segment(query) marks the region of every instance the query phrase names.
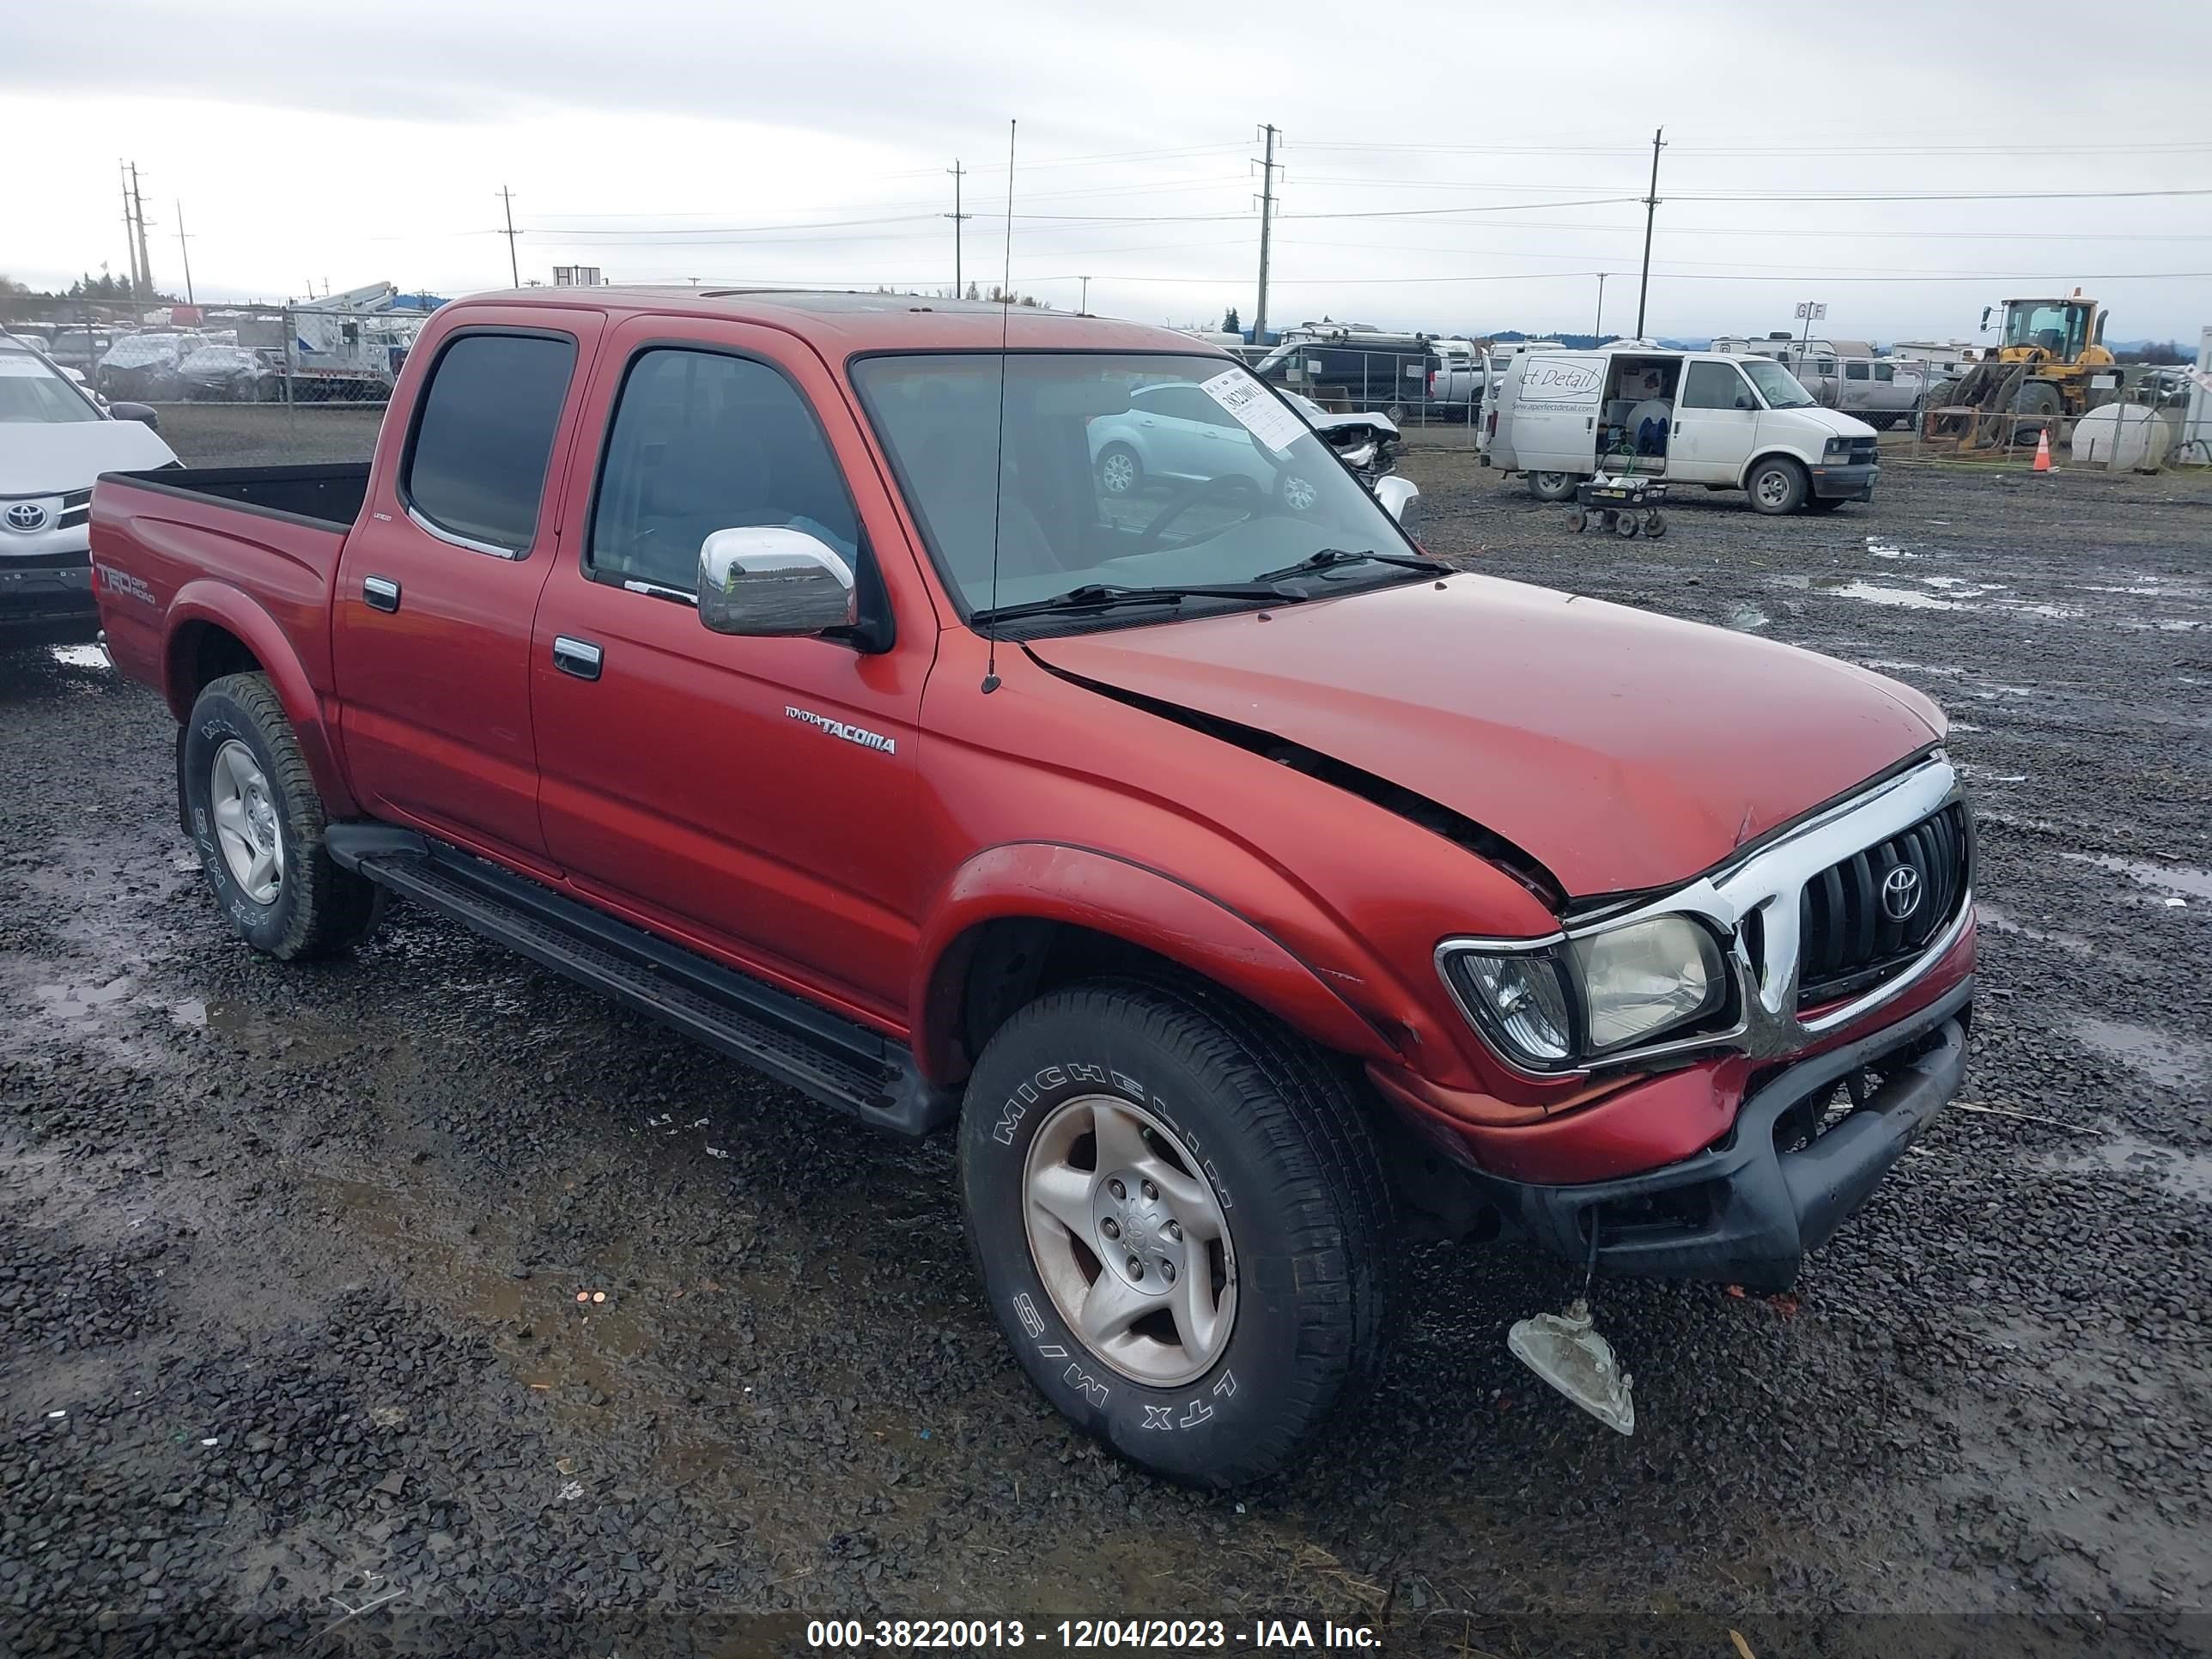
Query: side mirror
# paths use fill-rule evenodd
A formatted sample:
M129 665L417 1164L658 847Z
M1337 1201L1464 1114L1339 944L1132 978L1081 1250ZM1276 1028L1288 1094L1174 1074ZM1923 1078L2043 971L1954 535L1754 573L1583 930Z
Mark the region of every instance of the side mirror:
M1413 516L1413 508L1419 494L1418 488L1411 480L1394 474L1377 480L1373 488L1374 495L1388 514L1402 527L1408 526Z
M846 559L814 535L786 527L752 526L722 529L707 536L700 550L698 593L700 622L711 631L732 636L773 637L814 635L858 625L859 606L854 574Z
M108 412L112 418L139 422L155 430L159 430L159 418L157 411L152 407L144 404L131 402L112 402L107 404Z

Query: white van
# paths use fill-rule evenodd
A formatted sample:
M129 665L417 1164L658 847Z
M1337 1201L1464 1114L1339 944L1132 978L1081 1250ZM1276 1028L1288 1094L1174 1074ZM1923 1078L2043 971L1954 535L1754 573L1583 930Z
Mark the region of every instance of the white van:
M1480 448L1486 465L1528 474L1532 492L1543 501L1569 500L1579 483L1600 471L1629 471L1719 489L1745 489L1755 509L1768 514L1831 510L1847 501L1869 501L1878 474L1875 429L1851 416L1822 407L1786 368L1764 356L1670 349L1624 342L1590 351L1539 351L1514 356L1480 425Z

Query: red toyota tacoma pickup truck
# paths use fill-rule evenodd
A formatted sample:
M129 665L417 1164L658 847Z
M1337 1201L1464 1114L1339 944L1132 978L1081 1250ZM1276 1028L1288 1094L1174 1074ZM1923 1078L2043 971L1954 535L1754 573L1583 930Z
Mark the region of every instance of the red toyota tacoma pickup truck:
M908 1135L952 1128L977 1275L1022 1366L1061 1412L1141 1465L1217 1486L1274 1469L1379 1365L1402 1237L1513 1236L1595 1270L1784 1286L1960 1085L1974 981L1973 827L1931 702L1879 675L1779 644L1454 569L1432 561L1270 388L1188 337L1113 322L885 295L600 289L483 296L441 308L410 356L367 465L107 474L92 504L97 599L112 660L175 712L180 816L223 914L253 947L289 960L362 941L391 893L443 913L866 1121Z

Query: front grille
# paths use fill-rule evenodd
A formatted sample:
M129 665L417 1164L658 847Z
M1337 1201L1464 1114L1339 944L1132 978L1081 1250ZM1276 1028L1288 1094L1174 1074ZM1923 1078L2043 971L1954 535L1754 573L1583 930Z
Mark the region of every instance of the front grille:
M1878 459L1878 440L1873 437L1852 439L1849 461L1853 465L1874 464Z
M1802 1009L1836 1000L1870 988L1909 965L1955 915L1968 884L1969 835L1964 805L1954 803L1887 840L1830 866L1807 881L1800 900L1800 960L1798 1006ZM1899 870L1911 870L1918 899L1901 921L1892 916L1884 890Z
M60 511L55 526L58 528L67 528L88 523L92 491L88 489L65 493L61 498Z

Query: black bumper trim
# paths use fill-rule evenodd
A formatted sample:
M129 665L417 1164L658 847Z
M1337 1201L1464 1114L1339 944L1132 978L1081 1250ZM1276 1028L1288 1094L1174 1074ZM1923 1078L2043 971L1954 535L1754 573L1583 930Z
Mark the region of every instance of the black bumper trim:
M1881 473L1878 464L1852 465L1816 465L1809 469L1813 494L1824 499L1869 500Z
M1957 1095L1963 1080L1974 981L1972 975L1929 1006L1869 1036L1790 1066L1745 1102L1730 1139L1714 1149L1653 1171L1602 1182L1550 1187L1483 1177L1492 1200L1538 1247L1579 1264L1588 1259L1595 1212L1600 1267L1611 1273L1735 1283L1762 1290L1787 1289L1805 1258L1863 1204L1927 1121ZM1934 1033L1934 1044L1890 1074L1866 1102L1808 1145L1787 1153L1775 1147L1776 1124L1790 1109L1825 1094L1847 1074ZM1601 1206L1700 1194L1704 1200L1703 1219L1637 1219L1618 1227L1607 1221Z

